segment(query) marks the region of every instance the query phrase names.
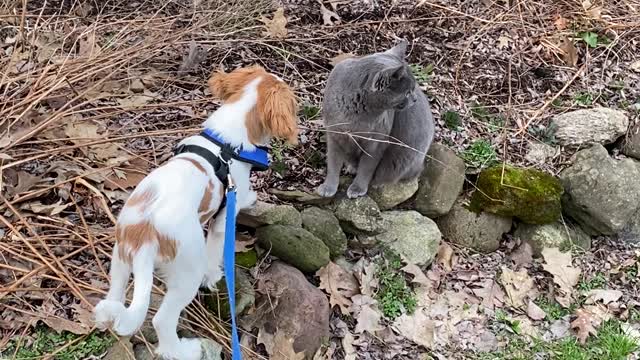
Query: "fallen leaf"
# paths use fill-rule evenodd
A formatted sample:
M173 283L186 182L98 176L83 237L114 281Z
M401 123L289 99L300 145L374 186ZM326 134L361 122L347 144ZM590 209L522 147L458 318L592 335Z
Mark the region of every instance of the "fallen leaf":
M481 283L481 287L479 288L472 289L473 293L478 297L482 298L482 305L486 308L493 310L495 306L496 307L501 307L504 303L504 293L500 287L495 280L491 279L487 279Z
M498 39L498 46L496 46L500 49L502 49L506 48L511 40L511 39L505 36L500 36Z
M357 354L355 349L353 346L354 337L351 333L347 331L341 342L342 343L342 347L345 354L344 360L356 360L357 358Z
M365 305L361 307L358 315L355 317L356 321L355 333L362 333L366 331L375 336L375 332L383 329L380 323L381 318L381 314L377 311L373 309L371 305Z
M452 247L443 241L438 248L438 252L436 258L436 263L439 265L447 272L451 271L453 266L453 258L454 252Z
M374 292L378 285L378 281L375 277L376 267L374 263L366 261L365 262L364 258L359 260L356 264L354 268L354 274L358 280L360 284L360 293L364 295L373 296Z
M265 25L267 29L266 35L274 38L281 39L286 39L288 32L286 28L287 23L287 19L284 14L284 9L281 7L276 10L272 19L269 19L263 16L261 20Z
M533 260L533 253L531 245L527 242L523 242L520 246L509 255L510 259L517 265L525 265L530 264Z
M109 190L124 189L134 188L145 178L146 174L141 172L134 169L128 169L120 170L114 168L113 173L108 176L106 181L104 187ZM111 154L117 154L118 150ZM102 153L100 154L103 156L106 154Z
M581 344L585 344L586 341L589 335L597 335L597 331L594 325L594 320L591 313L583 309L577 309L576 312L577 318L571 322L571 328L576 330L577 337Z
M417 265L413 264L409 264L404 267L400 269L405 272L414 276L412 282L422 285L426 287L433 287L433 281L431 281Z
M118 104L122 107L127 109L132 108L138 108L143 106L154 100L156 96L152 92L147 92L144 94L136 95L132 95L122 98L117 99Z
M577 64L577 51L574 44L572 40L571 40L565 36L560 41L559 47L563 52L562 56L565 63L569 66L575 67Z
M330 261L326 266L317 271L316 276L318 276L320 280L320 284L319 288L325 290L330 296L330 301L331 307L338 305L343 315L349 314L349 308L352 303L350 299L353 296L359 293L359 285L353 274L349 273L340 266Z
M237 233L236 236L235 248L235 252L245 252L252 249L257 239L254 237L247 234L241 233Z
M640 325L638 324L621 323L621 329L626 336L635 342L637 346L640 346Z
M45 205L38 201L36 202L31 202L23 204L20 208L23 210L27 210L32 212L36 214L41 214L49 216L53 216L59 214L73 203L62 204L62 200L57 201L59 202L53 204Z
M638 61L634 61L630 66L630 69L638 73L640 73L640 60L636 60ZM2 147L1 145L0 147Z
M434 342L435 322L426 315L423 309L416 309L412 315L403 314L394 321L393 326L401 335L417 344L429 349L433 348Z
M335 66L336 65L340 62L346 59L353 58L356 56L351 53L341 53L336 56L330 59L330 61L331 65Z
M89 333L92 327L88 327L80 323L61 318L57 316L53 315L48 315L46 316L42 316L41 319L46 325L54 330L58 333L60 333L63 331L67 331L73 333L77 335L84 335Z
M94 30L88 32L88 34L79 40L79 49L78 54L82 57L91 58L97 55L99 48L96 44L96 35Z
M549 326L548 331L544 334L543 339L548 342L564 338L569 336L570 328L569 315L555 321Z
M64 131L65 135L70 138L70 141L77 145L80 145L87 142L103 138L104 137L98 134L98 126L92 122L79 120L66 124ZM89 150L97 160L117 159L124 155L117 144L118 143L110 143L98 144L89 146Z
M588 292L584 295L588 298L585 301L586 304L593 304L598 301L602 301L604 305L617 301L621 298L623 294L622 291L616 290L612 290L596 289Z
M602 19L602 9L604 9L600 6L594 6L591 0L584 0L582 3L583 8L588 16L593 19L599 20Z
M501 283L507 295L507 300L512 307L519 308L523 307L525 304L525 299L535 299L537 296L537 290L535 286L534 281L528 274L526 269L520 269L517 273L503 266L500 278Z
M290 339L286 337L282 331L278 330L275 335L273 341L273 346L272 351L270 354L270 360L304 360L305 357L304 352L296 353L293 348L294 339Z
M568 25L568 20L560 15L557 15L557 16L554 22L556 29L561 31L567 29Z
M11 136L12 135L6 135L0 138L0 148L4 148L8 146L12 143L13 139Z
M581 270L572 266L571 257L571 252L562 253L558 248L543 248L542 255L545 262L543 265L543 269L553 275L553 280L560 288L564 295L558 298L559 303L566 307L570 301L574 287L578 282L580 278Z
M8 190L7 194L9 197L15 195L23 193L28 191L32 189L36 185L44 181L40 176L35 176L28 173L24 171L19 171L17 174L18 177L17 184L10 192Z
M527 308L527 316L533 320L537 321L542 320L546 317L546 313L536 304L531 300L529 300Z
M336 13L332 11L325 7L321 0L317 0L317 1L320 5L320 7L324 25L330 25L339 24L341 20L340 16Z

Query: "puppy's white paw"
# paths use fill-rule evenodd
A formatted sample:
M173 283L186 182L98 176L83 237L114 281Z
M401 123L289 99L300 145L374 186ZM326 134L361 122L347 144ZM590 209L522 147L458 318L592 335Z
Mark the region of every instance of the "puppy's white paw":
M209 289L210 291L215 292L217 291L217 284L220 280L221 279L223 274L221 269L217 268L213 269L208 269L204 277L201 285Z
M117 301L111 300L103 300L98 303L94 309L94 321L97 328L101 330L105 330L115 325L122 316L126 309L123 303Z
M160 359L167 360L200 360L202 355L201 340L197 338L181 338L177 344L160 344L156 350L156 353Z

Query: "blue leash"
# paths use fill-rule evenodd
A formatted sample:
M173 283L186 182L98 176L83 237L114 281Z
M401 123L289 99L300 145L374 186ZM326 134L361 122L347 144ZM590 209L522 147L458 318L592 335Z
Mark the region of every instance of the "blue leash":
M236 188L229 176L229 183L226 194L226 213L225 234L223 256L223 261L226 284L229 300L230 312L232 325L231 330L232 331L231 338L232 360L242 360L236 322L235 309L235 254L236 212Z

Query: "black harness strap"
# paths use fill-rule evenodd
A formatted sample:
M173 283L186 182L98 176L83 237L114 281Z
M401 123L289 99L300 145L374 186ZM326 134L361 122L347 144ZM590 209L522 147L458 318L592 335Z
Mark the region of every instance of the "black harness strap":
M232 148L229 146L220 145L221 149L220 157L203 147L196 145L179 145L174 151L174 155L177 155L185 153L190 153L195 154L205 159L212 167L216 176L222 184L222 185L225 190L228 188L229 160L231 160L233 152ZM222 200L218 210L214 213L212 217L216 217L221 210L226 206L226 191L224 191Z

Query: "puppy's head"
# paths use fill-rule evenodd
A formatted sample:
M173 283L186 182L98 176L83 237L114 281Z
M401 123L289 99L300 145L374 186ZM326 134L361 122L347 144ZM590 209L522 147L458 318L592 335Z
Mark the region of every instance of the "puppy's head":
M253 66L234 70L229 73L218 71L210 78L208 82L211 93L222 100L226 105L241 100L243 96L248 96L249 87L254 85L257 92L257 99L252 110L247 114L246 124L250 140L254 144L262 143L266 138L274 137L286 139L290 144L297 144L298 129L297 124L297 99L293 92L286 83L277 77L268 73L261 66Z

